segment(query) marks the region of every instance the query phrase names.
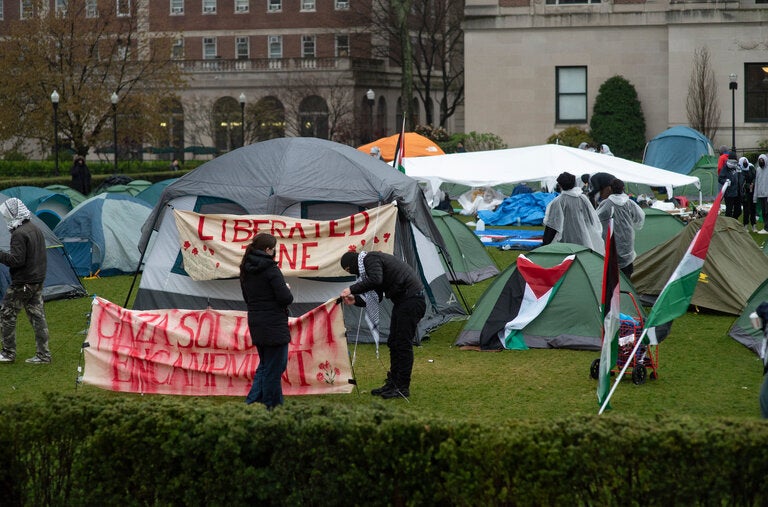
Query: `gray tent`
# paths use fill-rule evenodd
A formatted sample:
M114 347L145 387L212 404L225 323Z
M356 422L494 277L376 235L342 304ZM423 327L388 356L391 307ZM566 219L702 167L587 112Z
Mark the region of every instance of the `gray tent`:
M281 138L246 146L207 162L166 187L144 227L140 248L145 249L153 230L157 231L154 243L146 257L140 286L134 304L134 309L176 308L199 309L209 307L220 309L245 309L238 280L194 281L185 274L180 263L178 232L171 214L173 209L193 210L199 213L268 214L324 220L340 218L393 201L398 201L395 254L418 269L427 288L428 312L421 323L419 339L429 330L453 318L465 315L454 294L439 258L437 248L445 248L444 242L431 216L430 210L417 182L386 164L348 146L313 138ZM290 313L298 315L338 295L351 279L325 279L291 278L290 283L295 300ZM359 340L369 340L368 329L360 329L358 314L345 310L348 332L353 335L360 331ZM384 332L388 333L388 320L380 323Z
M709 250L690 304L704 308L735 315L739 315L754 292L768 276L768 257L762 253L749 233L745 232L741 223L733 218L718 216ZM639 256L634 262L633 285L645 303L651 303L660 292L679 263L691 242L694 235L701 227L704 219L696 219L683 228L676 236Z

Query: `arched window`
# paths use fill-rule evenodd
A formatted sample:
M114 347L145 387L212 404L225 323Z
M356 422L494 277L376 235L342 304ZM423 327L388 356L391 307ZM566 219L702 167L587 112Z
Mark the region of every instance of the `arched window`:
M284 106L280 100L273 96L267 96L260 99L255 105L252 110L252 115L255 121L254 132L255 141L258 142L276 138L280 138L285 136L285 110Z
M214 102L212 118L213 120L214 144L219 151L229 151L242 146L241 115L241 110L238 100L232 97L223 97Z
M328 122L329 112L327 104L323 98L315 95L304 98L301 102L299 108L299 135L302 137L314 137L324 139L328 139L329 135L329 127Z

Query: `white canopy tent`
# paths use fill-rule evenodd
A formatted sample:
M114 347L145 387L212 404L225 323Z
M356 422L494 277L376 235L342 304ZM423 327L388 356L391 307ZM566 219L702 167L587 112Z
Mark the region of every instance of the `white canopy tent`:
M407 175L419 181L429 183L428 196L439 195L438 190L442 183L456 183L474 187L482 187L521 182L542 182L552 189L558 175L563 172L569 172L578 178L585 173L607 172L626 182L666 188L668 196L672 196L674 187L693 184L700 189L700 181L698 177L689 176L616 157L560 145L547 144L545 145L490 151L458 153L426 157L405 158L403 163Z

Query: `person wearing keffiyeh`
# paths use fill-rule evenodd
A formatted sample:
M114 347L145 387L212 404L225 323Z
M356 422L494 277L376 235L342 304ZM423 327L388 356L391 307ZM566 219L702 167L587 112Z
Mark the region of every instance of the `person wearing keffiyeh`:
M42 290L47 268L47 256L45 239L42 232L31 220L31 212L18 198L11 198L0 204L0 213L6 221L11 234L10 251L0 251L0 263L7 265L10 271L11 281L0 305L0 333L2 337L2 352L0 352L0 363L14 363L16 355L16 326L18 314L23 307L34 330L36 344L36 354L25 361L30 364L47 364L51 362L51 356L48 344L49 338L47 322L45 317Z
M384 385L379 388L371 390L371 394L387 399L410 396L410 385L414 359L413 348L413 341L416 336L418 324L425 314L426 304L424 288L418 275L411 266L392 255L380 252L364 252L360 253L349 251L342 255L340 262L343 269L358 278L353 284L341 292L341 297L345 304L366 307L367 318L372 321L374 333L378 333L378 304L384 296L393 302L387 343L390 353L390 370Z

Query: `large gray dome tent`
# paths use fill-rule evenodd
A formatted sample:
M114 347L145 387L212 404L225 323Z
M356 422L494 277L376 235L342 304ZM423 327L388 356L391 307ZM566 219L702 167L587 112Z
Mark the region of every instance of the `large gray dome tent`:
M175 308L198 309L209 307L220 309L244 309L238 280L194 281L181 270L178 235L171 209L192 210L199 213L266 214L325 220L339 218L394 201L398 203L395 254L419 269L428 291L428 311L420 326L420 338L429 330L453 318L465 315L452 290L438 254L437 247L444 248L444 242L432 219L429 207L416 181L387 165L351 147L315 138L281 138L246 146L207 162L166 187L144 227L140 248L145 248L153 231L156 235L153 246L145 258L141 282L134 304L135 309ZM350 279L324 279L290 278L289 282L295 297L290 313L297 316L337 295L350 283ZM349 334L358 330L359 319L345 309ZM361 329L359 340L370 339L366 329ZM387 320L380 324L385 333L389 330Z

